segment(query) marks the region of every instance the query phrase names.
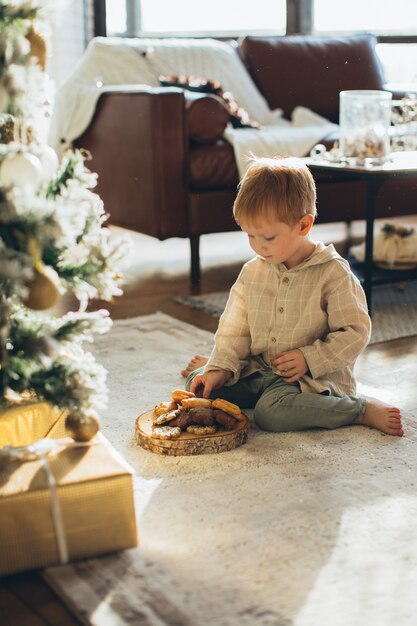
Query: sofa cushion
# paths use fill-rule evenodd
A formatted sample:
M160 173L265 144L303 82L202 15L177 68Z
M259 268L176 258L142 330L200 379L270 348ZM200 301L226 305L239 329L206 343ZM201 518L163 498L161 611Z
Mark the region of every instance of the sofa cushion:
M292 110L299 105L307 107L333 122L339 122L339 94L341 90L360 89L383 89L384 79L382 67L375 49L377 39L371 35L356 35L356 36L333 38L321 38L309 36L282 36L262 37L248 36L239 41L239 53L259 89L266 99L271 109L282 108L286 117L290 117Z

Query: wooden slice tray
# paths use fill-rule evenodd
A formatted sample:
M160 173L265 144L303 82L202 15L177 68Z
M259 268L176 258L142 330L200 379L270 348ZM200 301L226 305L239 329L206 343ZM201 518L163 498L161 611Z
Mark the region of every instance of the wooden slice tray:
M227 431L220 431L215 433L202 436L186 432L183 432L179 438L171 440L156 439L151 437L152 427L152 421L155 416L154 410L150 410L140 415L136 420L136 441L140 446L157 454L173 456L208 454L217 453L231 450L240 446L247 441L250 424L249 420L246 415L244 421L238 421L235 429Z

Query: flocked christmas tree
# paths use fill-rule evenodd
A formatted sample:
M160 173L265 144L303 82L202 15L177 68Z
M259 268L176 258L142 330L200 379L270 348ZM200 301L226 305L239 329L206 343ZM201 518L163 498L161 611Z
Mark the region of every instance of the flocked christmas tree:
M102 226L106 218L101 200L92 190L96 183L96 176L85 167L85 155L79 151L70 151L65 154L60 164L54 151L37 139L35 118L44 105L46 46L39 30L45 17L46 3L39 0L14 1L0 0L0 402L7 402L16 395L49 401L53 405L68 410L67 425L69 432L79 439L88 438L98 429L97 412L107 401L106 372L84 348L85 342L91 341L94 334L108 331L111 324L107 311L85 312L90 298L109 300L120 293L120 277L117 272L120 245L111 244L108 230ZM80 310L60 316L52 315L48 311L68 289L80 300Z

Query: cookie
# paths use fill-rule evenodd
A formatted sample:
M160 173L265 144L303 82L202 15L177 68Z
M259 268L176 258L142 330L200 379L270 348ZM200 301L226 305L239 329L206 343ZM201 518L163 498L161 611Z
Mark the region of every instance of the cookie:
M210 408L211 406L211 400L203 398L195 397L191 398L184 398L181 403L182 406L186 408L202 407L206 408Z
M215 426L206 426L196 425L194 424L187 427L187 432L190 433L198 435L214 434L217 430Z
M177 420L177 424L181 429L186 430L186 428L190 425L194 423L192 415L189 414L189 412L182 412L176 420Z
M215 421L222 426L227 430L233 430L236 426L238 422L235 418L223 411L219 409L214 409L213 412Z
M159 416L172 410L174 410L178 407L174 401L169 401L171 402L161 402L157 405L155 406L154 410L155 414Z
M219 409L227 413L232 416L236 419L243 422L245 418L241 411L239 406L230 402L226 400L220 399L215 399L212 403L212 407Z
M176 439L180 437L182 431L179 427L161 426L153 429L151 436L152 438L169 440Z
M172 391L171 396L173 401L177 403L180 403L183 399L188 398L195 397L195 394L191 392L184 390L179 389Z
M204 426L213 426L214 422L213 410L211 408L201 407L195 407L189 409L189 415L192 419L192 423L197 424Z
M156 426L169 422L179 416L180 411L178 410L180 409L176 409L169 412L158 415L153 419L152 423L155 427Z

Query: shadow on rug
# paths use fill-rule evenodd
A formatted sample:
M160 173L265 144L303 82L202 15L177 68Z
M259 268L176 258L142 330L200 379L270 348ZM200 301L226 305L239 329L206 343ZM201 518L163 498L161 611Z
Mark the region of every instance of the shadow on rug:
M406 285L404 289L394 285L382 285L373 287L373 296L372 332L370 344L416 335L417 331L417 281L411 281L400 285ZM179 297L175 298L176 302L207 313L215 317L219 318L223 311L228 297L228 292L221 291L200 295Z
M45 570L45 578L84 624L99 626L292 626L414 626L417 609L414 574L417 570L417 497L415 484L417 472L417 427L408 419L404 438L393 438L357 425L332 431L317 430L279 434L263 432L252 426L247 444L230 452L196 457L161 457L136 446L133 434L136 415L169 398L172 389L184 386L179 372L190 356L211 346L213 335L160 313L140 318L117 321L109 334L98 338L93 348L97 358L109 371L110 404L101 415L103 432L135 469L135 492L140 548Z

